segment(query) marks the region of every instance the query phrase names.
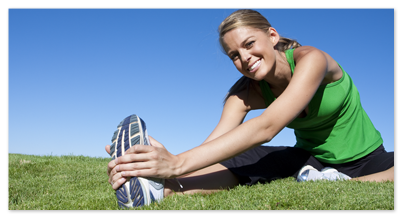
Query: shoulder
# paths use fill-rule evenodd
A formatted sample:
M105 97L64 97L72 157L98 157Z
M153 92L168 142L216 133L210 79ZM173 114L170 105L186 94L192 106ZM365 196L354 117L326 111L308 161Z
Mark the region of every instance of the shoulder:
M324 57L327 55L326 53L322 51L317 48L310 46L302 46L297 48L296 48L293 53L293 57L296 62L300 61L303 57L310 56L315 56L316 58L320 57Z
M314 68L319 66L324 71L320 71L325 74L322 84L330 83L336 81L342 77L342 73L341 69L337 63L330 55L323 51L317 48L310 46L302 46L295 49L293 53L293 58L296 64L301 63L306 66L312 67Z

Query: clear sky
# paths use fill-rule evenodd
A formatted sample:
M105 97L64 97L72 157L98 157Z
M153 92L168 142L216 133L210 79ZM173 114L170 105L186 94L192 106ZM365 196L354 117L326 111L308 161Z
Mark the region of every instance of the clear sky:
M103 149L109 142L120 121L130 114L137 114L145 120L150 135L165 145L171 153L178 154L202 143L218 123L223 106L222 101L228 89L241 75L219 48L217 28L221 21L236 9L20 9L9 9L9 137L8 152L37 155L80 155L96 157L109 157ZM314 46L330 54L351 76L360 93L362 104L373 123L383 136L385 149L394 151L394 9L261 9L253 8L265 16L282 36L297 39L301 44ZM285 129L267 145L295 145L293 130ZM258 115L261 111L249 113L248 119Z

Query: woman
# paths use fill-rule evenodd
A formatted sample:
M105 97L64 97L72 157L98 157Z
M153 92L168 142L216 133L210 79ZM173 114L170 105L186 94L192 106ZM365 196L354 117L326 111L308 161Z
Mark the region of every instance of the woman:
M260 13L250 10L238 10L225 19L219 27L220 41L221 46L243 77L231 88L226 98L221 118L217 126L203 144L178 155L172 155L156 140L147 136L144 122L136 116L131 116L123 121L113 137L114 145L106 147L106 151L115 158L108 165L109 182L116 191L120 206L134 206L146 204L174 193L209 193L241 184L253 184L291 176L296 177L301 181L320 179L351 179L366 181L377 181L394 180L394 155L385 151L382 144L383 140L362 108L357 90L349 76L334 59L324 52L313 47L301 45L293 40L281 37L278 33ZM297 143L294 147L269 147L260 145L269 141L286 126L295 130ZM245 122L243 120L248 112L256 109L265 109L261 115ZM121 140L129 127L131 133L124 144ZM179 178L177 183L173 178ZM126 144L126 148L120 147Z

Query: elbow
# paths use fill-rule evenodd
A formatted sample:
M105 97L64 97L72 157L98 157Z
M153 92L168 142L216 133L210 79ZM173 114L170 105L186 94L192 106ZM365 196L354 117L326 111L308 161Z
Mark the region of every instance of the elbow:
M270 142L281 130L283 128L278 127L277 124L272 123L265 120L260 117L257 117L253 119L254 123L252 123L252 125L257 126L255 132L256 134L254 138L257 141L254 141L254 144L258 144L258 145Z
M280 131L274 130L276 129L272 126L267 126L262 128L261 128L258 134L259 134L257 138L259 139L258 142L258 144L262 144L270 142L279 132Z
M270 130L272 129L265 129L262 134L263 134L263 139L261 143L261 144L268 143L277 135L273 133L274 132Z

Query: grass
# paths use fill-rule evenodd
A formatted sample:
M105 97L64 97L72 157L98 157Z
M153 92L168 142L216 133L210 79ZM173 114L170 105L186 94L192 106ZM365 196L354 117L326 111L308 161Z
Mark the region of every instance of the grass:
M138 208L133 210L394 210L394 182L383 183L347 181L331 182L325 181L298 183L292 177L274 181L268 184L259 184L252 186L238 186L232 189L208 195L197 194L193 195L176 195L166 198L161 202ZM107 181L106 168L110 158L96 158L81 156L40 156L13 154L9 154L9 210L119 210L115 195Z

